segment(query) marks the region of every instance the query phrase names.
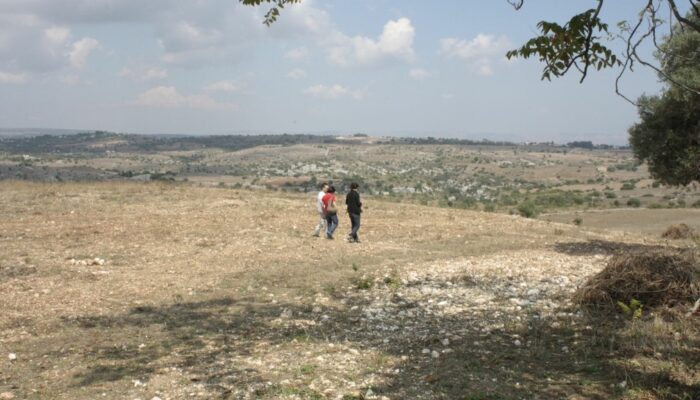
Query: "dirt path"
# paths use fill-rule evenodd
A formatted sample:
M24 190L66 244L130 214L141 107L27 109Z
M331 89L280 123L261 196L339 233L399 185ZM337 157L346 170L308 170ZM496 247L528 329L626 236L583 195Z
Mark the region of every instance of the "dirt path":
M254 399L356 399L367 398L412 399L607 398L626 395L630 388L645 393L660 385L670 393L697 393L699 378L686 371L684 363L673 358L682 350L694 357L693 342L680 343L658 356L674 365L662 378L632 363L626 348L619 345L622 323L597 320L570 303L571 292L588 277L601 269L612 252L655 246L659 243L619 233L588 232L585 228L494 214L378 202L367 198L360 245L310 237L315 221L312 198L299 195L159 184L35 184L3 182L0 187L0 314L0 390L2 398L70 399L78 398L151 399L211 398ZM339 238L350 223L342 218Z

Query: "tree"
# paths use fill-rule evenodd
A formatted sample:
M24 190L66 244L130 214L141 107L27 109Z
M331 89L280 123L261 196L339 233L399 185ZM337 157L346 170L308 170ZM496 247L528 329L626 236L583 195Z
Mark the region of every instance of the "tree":
M660 77L666 85L659 96L643 96L637 101L640 121L629 129L630 143L637 159L647 162L652 176L664 183L674 185L686 185L694 181L700 182L700 93L682 89L686 87L700 88L700 32L683 28L682 24L676 24L673 28L672 33L664 39L655 55L661 67ZM700 16L688 15L690 21L700 21Z
M700 0L688 0L691 9L686 16L682 15L676 0L645 0L636 18L633 22L623 21L618 23L619 33L615 34L610 33L609 25L599 18L606 0L596 0L597 6L575 15L563 25L553 22L541 21L537 24L542 34L531 39L518 49L507 52L507 58L519 57L526 58L537 56L545 64L541 78L550 80L552 76L559 77L567 74L572 68L581 74L580 82L584 81L591 67L599 70L605 68L620 67L620 72L615 84L616 93L631 103L636 104L621 93L619 84L621 78L626 71L633 71L637 64L653 69L667 82L691 93L700 94L700 85L691 86L668 75L662 66L644 58L638 50L644 43L651 42L660 51L657 39L664 24L670 26L675 25L679 31L700 33ZM623 39L625 46L625 51L617 56L606 44L615 39ZM507 0L518 10L524 6L525 0ZM668 21L660 17L660 13L667 9L669 14Z

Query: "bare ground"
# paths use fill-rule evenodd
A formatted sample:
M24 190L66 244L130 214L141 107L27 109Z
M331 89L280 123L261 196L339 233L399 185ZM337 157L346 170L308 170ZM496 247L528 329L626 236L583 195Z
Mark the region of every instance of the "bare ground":
M414 399L693 399L700 398L700 323L679 317L686 309L667 309L632 322L619 315L599 315L579 308L570 301L572 291L588 277L600 270L613 252L667 245L659 240L628 233L602 231L511 216L380 202L367 198L360 245L340 241L350 222L343 218L335 241L310 237L315 220L311 196L150 183L44 184L1 182L0 189L0 397L45 399L104 398L358 399L365 398Z

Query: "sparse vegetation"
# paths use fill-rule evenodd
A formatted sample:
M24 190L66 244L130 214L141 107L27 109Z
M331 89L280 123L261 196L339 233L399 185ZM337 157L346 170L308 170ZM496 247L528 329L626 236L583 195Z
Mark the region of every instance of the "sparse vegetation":
M679 207L699 201L697 192L647 184L645 166L591 178L592 167L629 163L628 150L578 149L566 153L555 146L475 146L446 143L369 143L377 138L361 137L354 144L313 142L274 144L235 151L214 147L162 151L137 148L113 152L33 153L30 167L16 154L0 152L1 184L0 287L10 300L8 313L0 313L0 332L23 361L0 371L19 386L12 391L23 395L38 370L60 371L60 377L45 384L53 396L98 398L107 391L148 399L157 390L174 399L202 392L204 397L247 396L260 399L329 397L322 387L335 386L334 397L365 398L369 390L399 398L487 396L498 398L548 397L553 394L529 383L572 373L578 379L560 381L567 394L581 389L581 381L608 397L625 394L616 384L631 375L630 388L646 395L658 387L678 395L688 391L660 367L689 357L674 332L695 339L698 330L668 316L641 296L620 299L630 310L638 299L643 309L639 318L620 318L621 306L613 304L614 313L588 313L566 304L578 280L602 269L606 254L629 253L643 242L664 245L661 229L696 211L679 208L608 209L636 198L643 205L672 202ZM353 180L360 181L367 213L363 244L356 246L309 237L315 222L311 198L319 182L332 179L340 190ZM646 383L642 369L624 364L643 354L657 354L658 366L644 364L665 378ZM530 218L553 219L566 225L502 216L493 212L521 214ZM492 378L523 381L521 388L493 384ZM618 224L628 230L621 244L619 235L602 233ZM85 351L54 355L69 342ZM617 190L623 182L635 182L633 190ZM56 259L67 248L73 261ZM601 242L588 245L577 241L600 238ZM364 382L369 379L352 390L342 382ZM282 227L271 215L285 215ZM102 138L84 138L86 146ZM686 240L673 245L694 246ZM16 178L45 182L16 182Z

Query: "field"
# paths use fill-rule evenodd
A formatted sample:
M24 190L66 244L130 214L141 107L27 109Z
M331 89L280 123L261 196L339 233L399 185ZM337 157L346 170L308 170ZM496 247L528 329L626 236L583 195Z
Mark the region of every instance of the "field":
M351 143L314 137L303 143L257 144L227 149L175 139L135 142L133 138L106 134L40 139L51 142L42 148L34 139L0 140L0 312L0 399L369 399L700 399L700 319L686 317L690 304L643 310L639 319L615 310L589 309L573 302L573 293L616 254L668 247L697 250L697 238L670 240L660 238L667 226L683 222L700 231L699 193L695 187L680 189L656 184L625 150L527 146L402 143L360 137ZM310 236L317 219L313 202L317 182L331 178L341 189L352 180L360 180L364 206L359 245L343 241L350 222L343 215L336 241Z
M507 215L367 199L360 245L310 237L315 220L311 195L201 187L174 183L35 183L6 181L0 184L1 280L0 352L17 356L0 364L0 390L6 398L254 398L393 398L465 398L469 399L558 398L693 399L700 393L700 324L678 316L687 310L668 309L635 321L588 312L571 302L571 291L603 266L612 252L667 245L655 236L598 230ZM692 241L679 241L674 246L696 246ZM697 223L697 213L687 218Z

